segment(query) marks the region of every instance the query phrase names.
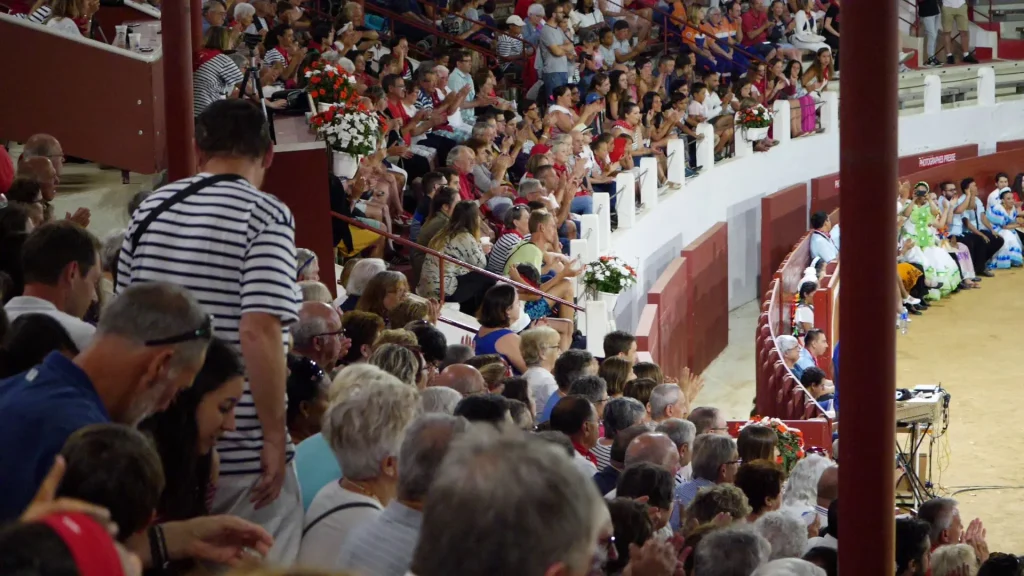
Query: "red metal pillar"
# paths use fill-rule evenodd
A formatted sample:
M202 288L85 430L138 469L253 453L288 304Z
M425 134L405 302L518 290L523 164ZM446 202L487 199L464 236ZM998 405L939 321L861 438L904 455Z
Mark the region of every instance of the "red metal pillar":
M192 49L193 53L198 52L204 44L203 40L202 21L203 23L202 8L203 0L185 0L191 4L191 10L190 19L191 27Z
M891 576L894 572L894 408L896 336L894 295L897 279L895 262L896 226L892 205L897 181L898 77L898 3L891 0L856 0L842 3L841 87L840 92L840 199L842 230L841 257L843 269L856 272L842 277L840 308L841 375L839 380L842 391L839 501L841 531L852 538L844 538L839 558L841 574L864 576Z
M195 174L196 166L193 146L194 134L192 64L192 42L190 8L191 0L164 0L161 10L163 49L165 124L169 177L171 181Z

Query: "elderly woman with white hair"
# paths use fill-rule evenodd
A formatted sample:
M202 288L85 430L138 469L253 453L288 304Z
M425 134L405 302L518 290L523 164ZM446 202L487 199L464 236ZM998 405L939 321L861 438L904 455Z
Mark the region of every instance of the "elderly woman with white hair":
M294 459L302 493L304 509L308 510L314 498L323 487L340 479L342 474L339 462L334 456L326 438L322 433L317 433L304 440L296 446ZM345 367L336 375L327 392L327 402L332 406L349 393L356 385L365 386L374 386L381 383L390 383L395 381L394 377L376 366L365 363L360 363Z
M387 270L387 265L382 259L376 258L365 258L354 264L345 287L346 293L346 298L338 307L342 313L354 310L363 292L371 279L379 273Z
M451 388L444 386L432 386L421 392L421 399L424 413L435 413L454 414L455 407L462 399L462 394Z
M825 457L816 454L812 454L801 460L794 466L784 487L783 508L790 507L809 507L813 510L817 503L817 487L822 474L826 470L836 464Z
M100 251L100 258L102 274L98 291L101 312L115 298L115 277L122 244L127 230L121 229L110 232L103 240Z
M807 544L808 536L807 524L798 516L787 512L777 511L770 511L761 516L753 523L753 528L756 533L768 540L771 546L770 560L775 560L785 558L797 558L801 557Z
M762 565L750 575L753 576L826 576L825 570L818 566L808 561L796 558L786 558L774 560Z
M793 371L800 358L801 350L800 344L796 337L788 335L783 335L776 338L776 345L784 363L789 370Z
M350 534L380 514L381 510L395 497L399 450L406 428L422 411L419 394L416 389L387 374L377 374L374 380L363 379L350 386L328 409L324 416L322 432L345 475L340 481L329 483L317 493L305 515L302 543L297 561L301 565L324 570L337 570L338 552Z
M979 568L979 562L974 549L970 544L957 544L937 547L932 553L930 561L931 567L931 576L977 576Z
M296 281L300 282L305 281L320 281L319 270L319 265L317 256L313 251L306 248L296 248Z
M527 369L522 375L527 380L530 393L536 406L545 406L550 396L558 390L558 386L551 372L560 353L560 346L561 337L555 329L547 326L540 326L523 331L520 335L519 348Z

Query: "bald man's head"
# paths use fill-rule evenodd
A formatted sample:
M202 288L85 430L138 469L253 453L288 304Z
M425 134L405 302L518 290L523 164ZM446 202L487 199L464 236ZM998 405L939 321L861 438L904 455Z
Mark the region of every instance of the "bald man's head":
M343 352L342 347L342 324L340 314L331 306L321 302L304 302L300 308L298 321L293 324L290 329L293 337L293 352L311 359L324 369L328 371L334 368Z
M817 495L820 506L823 501L829 503L838 498L838 483L839 479L838 472L838 466L832 466L824 470L819 478L817 489Z
M679 454L676 446L665 433L649 432L638 436L627 446L624 464L628 467L632 464L647 462L665 468L674 474L679 466Z
M31 178L38 182L42 191L44 202L48 203L53 200L59 180L56 169L50 159L45 157L33 157L25 159L19 160L18 175L21 176Z
M23 162L33 158L45 158L50 159L59 177L62 170L64 160L62 147L56 138L47 134L37 134L30 137L25 143L19 161L19 171Z
M447 386L457 391L465 397L470 395L483 393L487 391L485 379L477 369L472 366L464 364L454 364L445 368L431 384L435 386Z

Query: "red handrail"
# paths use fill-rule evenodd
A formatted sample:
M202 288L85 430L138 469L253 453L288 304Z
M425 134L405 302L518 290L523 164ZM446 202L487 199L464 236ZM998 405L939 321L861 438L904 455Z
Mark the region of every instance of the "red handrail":
M443 303L444 294L443 275L443 265L446 261L452 264L460 266L483 275L494 280L506 283L526 292L549 299L559 304L570 307L578 311L583 311L582 307L576 304L546 293L536 288L461 261L424 246L415 243L405 238L385 231L379 230L356 219L332 211L331 216L345 222L350 225L378 234L409 248L424 252L439 259L441 271L441 278L440 295Z

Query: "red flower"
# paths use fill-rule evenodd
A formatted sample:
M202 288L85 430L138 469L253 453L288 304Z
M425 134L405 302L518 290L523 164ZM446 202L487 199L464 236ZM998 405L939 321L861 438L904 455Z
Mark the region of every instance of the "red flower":
M326 95L326 91L324 89L320 89L319 91L319 95L322 96Z
M310 78L310 83L313 84L318 84L320 81L320 77L319 75L315 75Z
M329 71L327 74L327 75L329 78L333 78L335 77L335 73L333 71Z

